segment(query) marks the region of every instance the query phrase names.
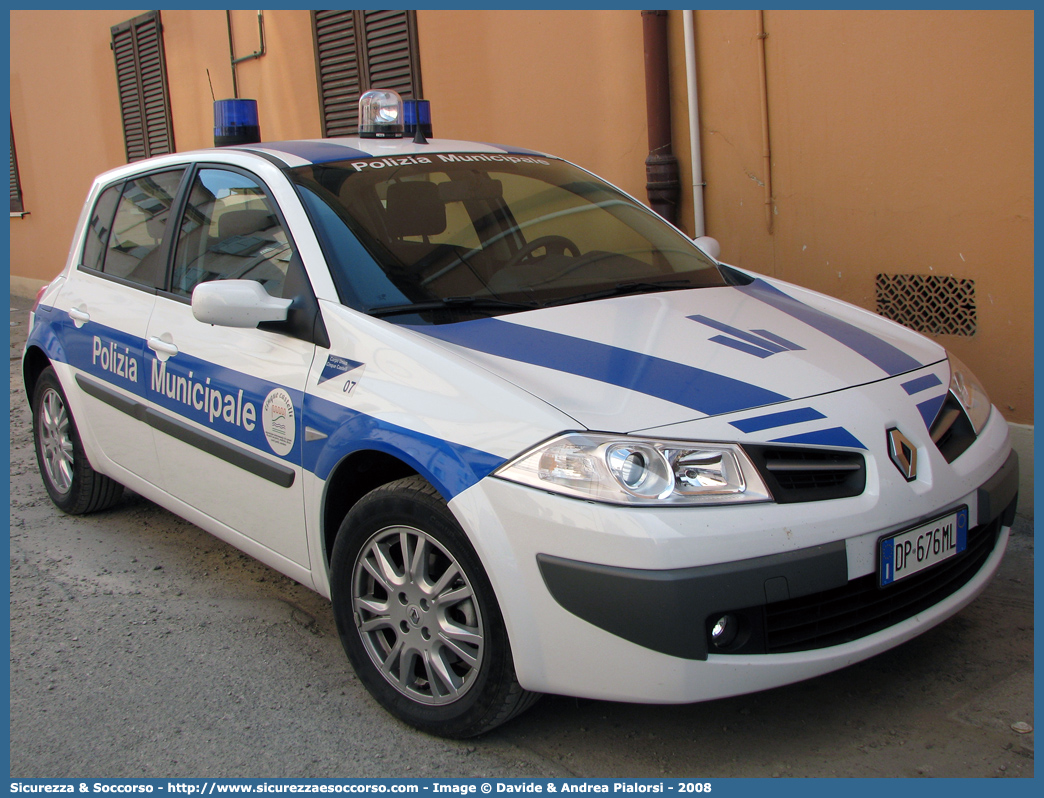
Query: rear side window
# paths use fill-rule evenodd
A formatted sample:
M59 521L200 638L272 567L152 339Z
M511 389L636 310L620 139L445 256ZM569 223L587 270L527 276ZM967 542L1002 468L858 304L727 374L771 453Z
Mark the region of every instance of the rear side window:
M116 206L122 190L122 185L117 185L106 189L101 195L95 205L88 223L87 235L81 265L89 269L99 271L103 269L104 259Z
M106 189L98 199L89 222L82 263L84 267L111 276L150 287L160 285L165 271L162 255L162 238L184 170L180 169L139 177L124 184Z
M180 227L171 290L177 295L189 297L197 284L211 280L232 279L256 280L273 296L282 296L285 279L293 254L293 248L263 187L253 179L237 172L212 168L200 170L194 182Z

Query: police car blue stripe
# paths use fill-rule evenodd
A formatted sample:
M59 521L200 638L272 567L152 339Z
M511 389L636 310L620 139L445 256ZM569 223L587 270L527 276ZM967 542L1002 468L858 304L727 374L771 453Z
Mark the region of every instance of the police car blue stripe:
M929 374L901 384L903 388L910 396L936 386L942 384L940 378L934 374Z
M744 432L754 432L816 420L825 419L824 415L811 407L796 409L748 418L730 422L730 425Z
M767 358L783 350L771 350L751 345L739 340L720 335L711 337L709 341L714 342L762 359Z
M787 348L775 342L715 320L700 314L686 317L690 319L733 336L766 351L765 356L785 351ZM722 343L731 343L726 339L715 337L710 340Z
M794 343L770 331L762 329L756 329L751 332L763 337L772 342L777 344L787 351L804 351L805 348Z
M944 402L946 395L944 394L922 402L916 406L921 415L925 423L926 427L930 429Z
M814 445L866 449L862 443L843 427L833 428L775 439L771 442L782 443L807 444Z
M447 501L478 482L505 462L505 458L404 428L279 384L210 363L182 352L161 364L145 347L144 340L91 321L90 333L76 329L66 312L44 308L50 323L38 323L30 337L31 342L44 345L48 339L61 344L65 357L55 345L44 349L50 358L64 362L101 380L143 398L142 404L128 401L119 409L146 422L150 402L168 412L173 419L187 419L272 458L299 465L326 480L336 464L351 451L370 450L384 451L408 462L438 489ZM282 457L272 451L264 433L260 411L268 394L277 387L289 394L295 406L295 442L290 452ZM137 381L115 373L113 356L135 357ZM305 424L327 435L326 439L305 442L303 430ZM162 432L170 433L170 424L155 423L147 421Z
M281 141L279 142L262 142L256 146L264 149L288 154L315 164L327 162L375 157L371 154L351 147L324 141Z
M810 306L793 298L762 280L758 279L746 286L736 286L738 290L771 306L809 325L856 352L892 376L920 368L924 365L898 348L867 331Z
M496 319L482 319L437 326L412 327L416 332L477 351L606 383L668 401L710 415L733 412L785 401L788 397L729 377L648 355L559 333L545 331Z
M382 451L405 461L429 481L447 501L474 485L506 462L504 458L483 451L404 428L334 403L310 393L304 399L304 413L310 426L329 437L306 445L304 451L304 468L326 481L336 465L353 451Z

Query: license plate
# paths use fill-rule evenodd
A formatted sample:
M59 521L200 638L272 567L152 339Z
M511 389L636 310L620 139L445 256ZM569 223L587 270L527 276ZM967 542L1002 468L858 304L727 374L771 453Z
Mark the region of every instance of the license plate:
M880 551L879 583L882 587L893 583L957 555L967 549L968 509L963 507L954 512L914 528L881 540Z

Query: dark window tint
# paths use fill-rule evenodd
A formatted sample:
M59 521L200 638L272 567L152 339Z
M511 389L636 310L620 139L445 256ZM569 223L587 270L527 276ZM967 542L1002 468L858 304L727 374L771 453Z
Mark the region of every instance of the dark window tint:
M202 169L194 181L180 229L175 262L172 291L183 296L190 296L194 287L201 282L222 279L247 279L259 281L270 295L281 297L285 278L293 253L289 240L263 187L254 180L239 173L217 169Z
M101 271L114 215L123 184L107 188L100 196L95 205L88 220L82 265L87 268Z
M438 323L538 306L584 301L624 293L724 286L721 272L691 241L640 203L576 167L551 158L487 153L435 153L390 169L381 159L324 163L290 170L322 245L344 303L391 319L393 314L426 313Z
M161 244L163 233L184 171L180 169L137 178L125 184L118 203L101 269L105 274L145 285L154 286L161 284L164 269ZM99 224L104 222L99 211ZM103 193L99 207L106 198Z
M372 11L329 10L313 12L313 28L323 136L355 135L357 131L359 95L372 88L393 89L406 99L421 97L420 74L415 12L394 10Z
M120 103L128 162L175 151L160 16L158 11L152 11L111 28L111 46L114 52Z

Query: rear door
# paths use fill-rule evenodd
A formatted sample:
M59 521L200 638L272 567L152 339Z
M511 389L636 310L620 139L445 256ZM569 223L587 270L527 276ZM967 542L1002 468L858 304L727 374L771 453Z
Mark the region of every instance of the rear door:
M106 458L154 484L158 481L158 468L152 434L141 413L136 413L145 392L147 377L143 347L148 325L155 304L157 287L163 283L165 268L164 234L185 168L181 167L142 175L104 188L91 210L79 263L61 290L58 334L86 410L77 421L84 433L93 436Z

